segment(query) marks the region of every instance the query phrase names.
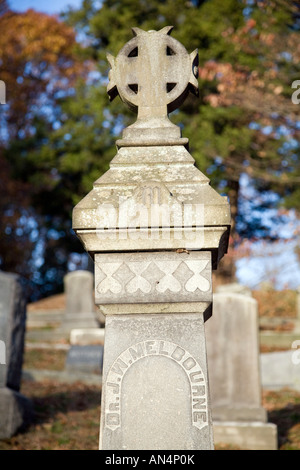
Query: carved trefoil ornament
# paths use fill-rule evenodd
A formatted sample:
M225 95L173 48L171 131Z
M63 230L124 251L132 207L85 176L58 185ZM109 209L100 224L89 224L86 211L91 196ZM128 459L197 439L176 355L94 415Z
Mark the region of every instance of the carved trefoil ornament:
M153 252L151 253L130 253L103 255L99 254L95 255L96 270L95 287L96 296L102 304L108 303L165 302L170 301L175 302L203 300L203 294L207 294L205 300L209 300L211 293L211 256L209 252L173 252L167 253Z

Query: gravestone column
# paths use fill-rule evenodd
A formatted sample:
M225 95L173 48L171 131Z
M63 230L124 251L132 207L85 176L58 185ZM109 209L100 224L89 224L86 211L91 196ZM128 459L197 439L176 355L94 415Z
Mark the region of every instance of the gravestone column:
M108 56L111 66L108 94L112 100L118 95L132 110L137 111L137 121L123 131L122 138L117 141L117 153L110 165L110 169L95 182L93 189L73 210L73 229L95 261L95 302L106 317L105 332L100 437L100 449L213 449L213 439L204 326L212 312L212 272L227 249L230 224L230 213L227 199L217 194L210 185L207 177L195 167L195 162L188 150L188 139L182 137L180 128L169 121L168 114L182 103L190 91L197 94L198 51L189 54L179 42L170 36L172 26L158 31L144 31L133 27L134 38L123 47L116 58Z

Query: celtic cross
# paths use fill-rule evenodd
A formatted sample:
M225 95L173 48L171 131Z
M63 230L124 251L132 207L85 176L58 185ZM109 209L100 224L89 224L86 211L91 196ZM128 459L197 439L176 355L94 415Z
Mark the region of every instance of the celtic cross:
M125 44L117 56L107 55L111 66L110 79L107 90L111 101L118 95L125 103L138 114L138 120L165 119L168 113L179 107L189 92L198 93L198 84L197 80L198 70L198 55L197 50L190 54L186 50L182 44L170 36L173 26L168 26L159 31L150 31L146 32L138 28L132 28L135 37Z

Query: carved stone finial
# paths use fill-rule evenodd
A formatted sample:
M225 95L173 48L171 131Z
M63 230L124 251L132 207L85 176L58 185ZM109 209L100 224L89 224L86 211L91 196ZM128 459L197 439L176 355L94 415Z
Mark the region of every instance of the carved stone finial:
M140 131L141 129L168 128L168 138L172 140L180 138L180 130L169 121L167 114L181 105L190 91L198 95L198 54L197 50L189 54L181 43L169 35L174 27L168 26L159 31L144 31L138 28L132 28L135 37L125 44L115 59L112 55L107 55L111 68L109 75L110 80L107 89L109 97L112 101L117 95L133 110L137 112L137 123L130 127L138 128L140 133L145 134L141 136L134 132L124 138L128 141L144 139L144 145L147 138L151 138L151 132ZM162 143L166 144L165 139L161 138Z

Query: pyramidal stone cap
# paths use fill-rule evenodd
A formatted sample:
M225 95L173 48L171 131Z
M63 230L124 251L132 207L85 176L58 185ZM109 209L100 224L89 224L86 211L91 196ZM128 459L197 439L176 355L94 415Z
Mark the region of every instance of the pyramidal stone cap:
M227 198L219 195L210 185L209 179L195 166L195 161L188 150L188 139L182 137L180 128L170 121L168 113L180 106L190 92L197 94L198 50L189 54L181 43L170 36L172 27L166 27L159 31L145 31L133 27L134 38L124 45L116 58L107 55L111 68L107 90L111 100L119 95L122 101L137 113L137 121L123 130L122 139L117 140L117 153L111 162L109 170L94 182L93 189L73 209L73 229L87 250L92 256L96 253L165 250L193 250L212 251L213 269L227 250L230 227L230 210Z

